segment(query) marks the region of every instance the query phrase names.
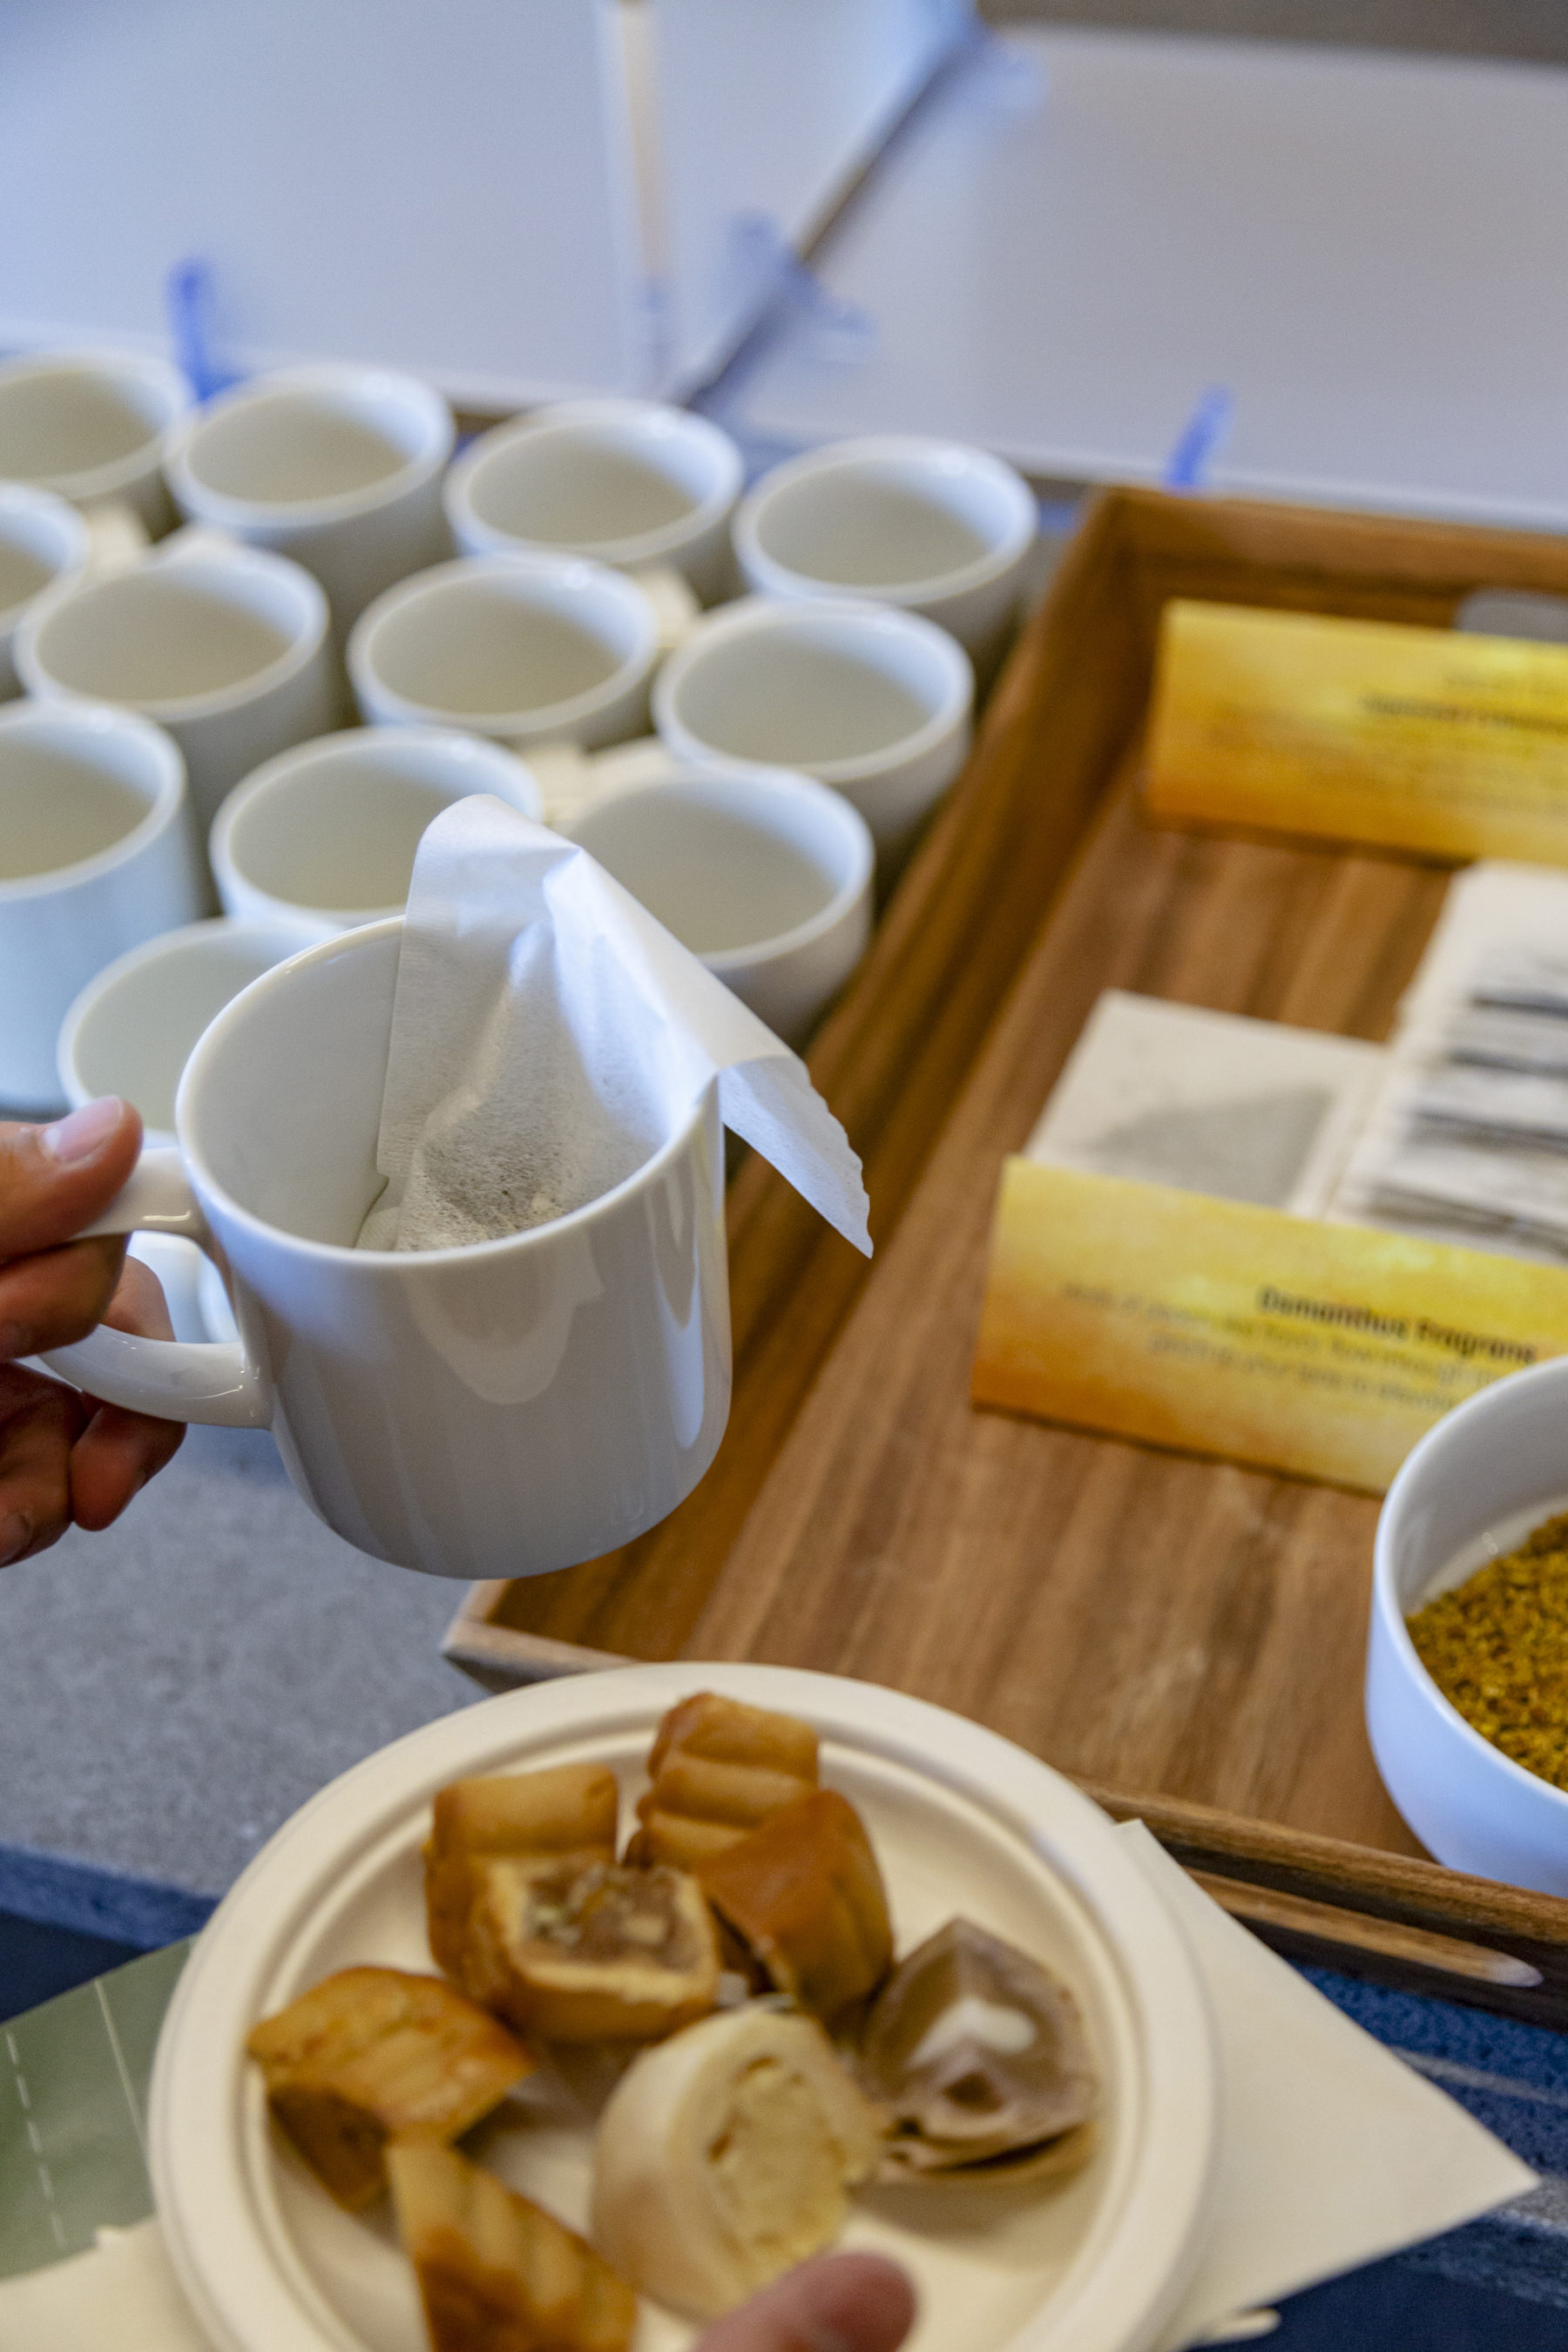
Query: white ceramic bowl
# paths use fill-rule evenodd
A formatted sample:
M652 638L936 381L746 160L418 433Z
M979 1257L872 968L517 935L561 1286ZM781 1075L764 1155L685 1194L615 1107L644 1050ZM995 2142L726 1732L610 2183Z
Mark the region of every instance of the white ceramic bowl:
M384 2221L346 2216L269 2134L261 2086L241 2047L251 2026L333 1969L360 1960L427 1970L420 1854L433 1791L453 1777L595 1759L617 1767L627 1818L657 1721L675 1700L705 1687L807 1717L822 1735L824 1777L859 1806L887 1877L900 1950L963 1910L1056 1967L1078 1994L1106 2088L1097 2149L1083 2171L1048 2194L990 2188L888 2192L858 2200L844 2242L891 2251L913 2270L922 2302L912 2352L1144 2352L1159 2342L1198 2255L1218 2115L1215 2050L1202 1987L1180 1931L1104 1815L1065 1780L990 1732L900 1694L829 1675L764 1667L684 1664L596 1673L510 1694L416 1731L334 1782L276 1834L218 1908L183 1973L159 2045L150 2104L150 2158L160 2218L181 2284L219 2352L426 2352L415 2289ZM591 2160L585 2131L537 2125L489 2134L484 2159L575 2226L585 2226ZM638 2352L679 2352L693 2331L645 2305Z
M495 795L535 820L542 816L542 795L526 765L500 746L458 730L374 727L341 730L296 748L264 764L225 800L210 835L209 856L224 909L237 919L298 925L303 943L404 912L420 837L437 815L458 800L479 793Z
M874 847L867 824L845 799L812 780L775 769L697 765L667 757L646 779L606 790L562 826L786 1043L802 1043L863 955L871 931ZM616 753L602 762L613 773Z
M1422 1602L1519 1543L1539 1522L1568 1507L1568 1358L1517 1372L1484 1389L1440 1420L1413 1449L1387 1492L1377 1530L1365 1696L1367 1727L1379 1770L1404 1819L1436 1858L1453 1869L1568 1896L1568 1794L1525 1769L1479 1734L1440 1693L1416 1654L1405 1621Z

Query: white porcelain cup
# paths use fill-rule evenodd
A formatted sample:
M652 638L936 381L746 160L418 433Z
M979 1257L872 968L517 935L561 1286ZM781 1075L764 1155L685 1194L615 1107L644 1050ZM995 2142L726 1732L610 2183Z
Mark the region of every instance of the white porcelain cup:
M736 444L712 423L675 407L630 399L601 399L548 406L495 427L477 439L452 467L446 485L447 512L461 551L474 555L542 547L574 553L637 572L668 566L679 572L704 604L733 593L736 579L729 527L745 474Z
M187 813L184 768L177 747L162 731L130 713L96 707L17 701L0 708L0 1103L40 1110L61 1105L55 1045L65 1013L83 985L121 951L195 917L201 910L200 866Z
M1015 470L983 451L939 440L889 436L838 443L807 453L768 472L748 492L734 520L734 547L744 579L754 592L783 598L863 596L921 615L952 633L982 668L994 662L1016 622L1026 567L1039 525L1036 497Z
M395 919L320 943L262 976L221 1013L191 1055L176 1102L177 1152L150 1152L96 1231L161 1230L193 1238L224 1265L241 1339L233 1347L184 1347L103 1330L47 1359L52 1369L101 1398L174 1419L271 1427L295 1486L319 1515L350 1542L381 1559L445 1576L490 1578L547 1572L615 1548L660 1519L695 1486L716 1453L729 1411L730 1358L722 1143L715 1087L710 1087L641 1168L601 1198L556 1222L495 1241L427 1253L359 1252L352 1244L381 1184L375 1156L401 929Z
M536 820L543 815L541 791L524 763L500 747L456 730L378 727L342 730L279 756L245 782L225 803L211 834L210 858L222 903L230 916L293 926L299 940L322 938L404 911L417 849L425 829L446 806L473 793L490 793Z
M560 740L595 749L645 731L649 682L658 651L658 625L653 604L636 583L618 571L583 558L540 553L465 558L435 567L390 590L366 611L350 635L348 669L362 717L369 723L453 727L517 746Z
M214 918L184 924L121 954L89 981L70 1005L60 1027L57 1048L59 1087L72 1107L111 1094L132 1103L142 1118L148 1146L174 1145L175 1095L191 1051L216 1014L255 979L299 950L304 942L296 926L284 922Z
M879 858L895 864L963 765L970 740L974 677L967 655L947 633L922 619L867 602L748 599L706 617L658 672L653 698L654 722L666 743L683 759L762 763L803 771L843 793L870 826Z
M662 771L600 793L563 828L787 1043L803 1043L865 951L871 930L874 848L867 824L842 797L807 777L778 769L700 766L667 758Z
M17 675L35 697L82 697L126 706L160 723L178 743L185 760L194 814L204 836L227 792L266 759L331 727L338 710L324 593L310 574L285 558L241 548L206 545L172 550L112 574L78 583L34 606L16 635Z
M89 528L77 509L57 495L16 483L0 481L0 701L21 692L12 656L13 639L32 606L51 591L61 588L81 575L89 559Z
M1415 1649L1405 1620L1427 1600L1491 1558L1517 1548L1535 1526L1568 1508L1568 1359L1553 1359L1483 1388L1441 1419L1411 1451L1388 1490L1377 1527L1365 1690L1366 1725L1379 1770L1400 1814L1436 1857L1451 1868L1559 1895L1568 1895L1568 1793L1533 1774L1480 1735L1438 1690Z
M14 359L0 368L0 477L52 490L79 508L116 499L131 506L151 535L166 529L174 518L161 468L168 431L190 404L190 388L178 370L157 357L126 350L47 350Z
M455 440L451 412L438 394L416 378L372 368L323 363L284 370L237 385L190 415L172 435L164 463L166 478L182 513L248 543L289 556L309 569L325 589L340 637L374 597L400 579L440 561L453 551L442 504L442 477Z

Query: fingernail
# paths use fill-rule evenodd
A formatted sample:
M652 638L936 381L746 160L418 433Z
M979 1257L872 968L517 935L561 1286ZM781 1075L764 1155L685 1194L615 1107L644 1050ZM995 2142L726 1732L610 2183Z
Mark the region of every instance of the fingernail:
M22 1512L12 1512L0 1520L0 1568L10 1565L26 1550L33 1538L34 1528L30 1516Z
M94 1099L42 1130L40 1140L43 1149L61 1164L77 1164L93 1157L118 1128L126 1107L117 1096Z

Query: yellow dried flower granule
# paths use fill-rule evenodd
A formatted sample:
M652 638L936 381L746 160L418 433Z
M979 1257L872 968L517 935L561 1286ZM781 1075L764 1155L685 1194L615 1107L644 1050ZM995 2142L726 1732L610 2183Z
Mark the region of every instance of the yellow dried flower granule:
M1515 1761L1559 1788L1568 1790L1568 1513L1540 1525L1519 1549L1490 1562L1458 1586L1428 1602L1406 1622L1419 1657L1445 1696L1479 1733Z

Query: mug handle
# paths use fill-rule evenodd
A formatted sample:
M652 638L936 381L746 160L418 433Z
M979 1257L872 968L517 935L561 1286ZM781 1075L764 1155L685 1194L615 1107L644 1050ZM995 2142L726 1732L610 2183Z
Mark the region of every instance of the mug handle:
M79 1342L40 1354L39 1359L50 1371L99 1400L163 1419L239 1428L268 1427L271 1419L270 1401L261 1377L239 1344L154 1340L100 1326ZM156 1148L145 1150L132 1176L104 1213L75 1238L146 1231L185 1237L214 1257L212 1236L186 1179L178 1149Z
M684 575L670 565L654 565L629 570L627 574L647 595L654 612L658 632L658 651L661 657L677 649L702 617L698 599Z

